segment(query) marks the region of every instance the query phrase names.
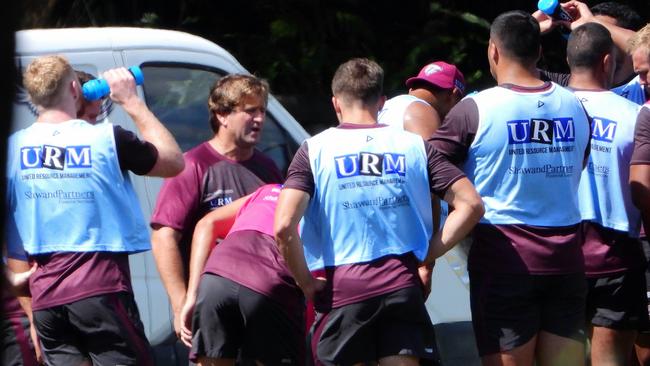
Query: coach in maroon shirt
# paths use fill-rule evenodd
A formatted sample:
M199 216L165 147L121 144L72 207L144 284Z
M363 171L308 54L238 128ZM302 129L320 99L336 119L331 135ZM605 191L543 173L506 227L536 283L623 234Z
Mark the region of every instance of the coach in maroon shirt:
M212 88L208 101L211 127L215 133L212 138L185 153L185 170L179 175L165 181L158 197L156 207L151 220L153 253L174 312L174 328L178 337L180 331L179 314L186 296L191 240L195 225L208 212L253 192L260 186L267 183L282 183L283 178L273 161L255 148L261 137L268 96L268 83L250 75L228 75L217 81Z

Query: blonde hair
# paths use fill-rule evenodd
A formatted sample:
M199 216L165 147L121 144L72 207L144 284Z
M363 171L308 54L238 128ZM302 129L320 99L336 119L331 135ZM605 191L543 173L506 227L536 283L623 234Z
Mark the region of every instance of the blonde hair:
M77 78L75 73L68 61L63 56L55 55L40 57L31 62L23 74L23 84L29 94L32 101L35 105L46 108L52 107L60 101L64 88L69 81Z
M235 107L239 106L245 97L257 97L261 98L266 106L268 100L269 86L265 80L250 75L236 74L232 74L223 77L215 82L210 91L210 95L208 99L208 107L210 114L210 122L212 130L216 133L219 128L219 123L214 114L227 114L233 111Z
M628 52L631 53L642 47L646 48L650 53L650 22L641 29L634 34L628 41Z

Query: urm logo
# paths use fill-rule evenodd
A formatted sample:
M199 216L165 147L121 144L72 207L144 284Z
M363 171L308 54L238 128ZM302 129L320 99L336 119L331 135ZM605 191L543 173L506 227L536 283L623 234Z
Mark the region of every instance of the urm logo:
M92 159L90 146L86 145L78 146L59 147L47 145L41 146L30 146L21 148L20 153L22 170L30 169L45 168L57 170L62 170L65 168L88 168L92 166Z
M364 176L381 176L384 174L396 174L401 176L405 176L406 170L406 165L405 156L402 154L388 153L378 154L366 152L362 152L358 154L352 154L340 156L334 158L337 175L338 178L343 178L361 175Z
M546 144L553 144L553 142L569 142L575 140L575 135L574 124L572 118L556 118L552 120L537 118L533 118L529 120L520 120L508 121L507 124L509 139L509 144L539 143Z
M591 125L592 131L592 138L595 140L607 142L612 142L615 136L617 126L617 122L612 120L607 119L598 117L593 117Z

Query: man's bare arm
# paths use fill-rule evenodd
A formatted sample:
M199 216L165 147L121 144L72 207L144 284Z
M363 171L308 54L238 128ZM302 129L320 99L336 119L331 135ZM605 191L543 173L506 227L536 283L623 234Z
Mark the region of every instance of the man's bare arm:
M447 203L451 206L449 212L448 216L442 229L433 236L430 242L427 258L425 259L424 264L430 264L449 250L461 240L466 237L484 214L484 207L481 199L471 182L466 178L462 178L455 182L448 188L444 198Z
M436 110L432 107L423 103L415 102L409 105L404 112L403 123L404 129L410 132L418 134L425 140L431 137L441 124L440 118Z
M30 325L30 335L38 363L42 363L42 352L33 319L32 304L32 298L28 286L25 286L26 283L20 283L20 286L11 288L19 302L21 307L29 319ZM20 274L33 273L36 268L33 264L31 267L27 261L9 258L7 261L7 267L9 271L13 272L13 274Z
M572 30L588 22L596 22L607 28L611 35L613 42L617 47L620 54L617 58L617 68L613 84L618 85L626 81L634 72L631 57L627 52L629 39L634 36L635 32L618 26L606 21L603 21L594 15L586 4L580 1L572 0L562 4L562 6L575 20L569 24L564 25L569 26Z
M308 205L310 197L307 193L296 189L284 188L279 197L275 215L274 227L275 237L280 251L284 258L291 273L307 298L311 300L317 292L321 290L324 286L324 281L315 278L311 275L304 257L304 253L300 237L298 231L298 224L304 213Z
M103 74L104 77L109 84L111 92L110 97L114 102L122 106L135 123L144 140L154 145L158 152L158 158L154 166L147 175L151 176L166 177L172 177L180 173L184 167L184 162L181 150L172 135L147 107L143 100L138 97L136 90L134 78L128 70L124 68L115 69L109 70Z
M180 336L183 343L191 347L192 332L191 321L198 293L199 282L209 255L221 233L227 232L232 225L239 210L250 196L246 196L235 201L230 204L220 207L210 212L199 221L195 227L192 241L191 250L189 282L188 282L186 298L179 315L180 331Z
M179 246L181 236L180 232L170 227L162 226L154 228L151 238L152 244L152 251L160 276L169 298L174 314L174 327L178 336L180 333L179 315L185 300L186 294L186 287L184 273L184 267Z

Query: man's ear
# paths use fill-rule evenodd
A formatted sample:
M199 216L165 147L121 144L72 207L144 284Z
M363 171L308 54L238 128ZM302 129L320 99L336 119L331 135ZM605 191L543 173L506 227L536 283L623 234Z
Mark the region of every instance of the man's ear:
M231 113L224 113L214 112L214 115L217 123L221 126L227 126L227 116Z
M82 92L81 86L78 80L79 79L73 79L70 83L69 87L70 91L73 96L75 100L80 99Z
M453 104L455 104L463 98L463 93L459 88L455 87L454 87L451 93L451 99L453 102Z
M341 102L336 96L332 96L332 104L335 112L337 116L337 120L338 119L340 123L342 119L341 106Z
M488 50L488 58L491 62L492 63L496 65L498 63L499 59L499 53L495 43L491 40L489 41Z
M339 114L340 112L340 102L336 96L332 96L331 100L332 102L333 107L336 113Z
M615 72L616 66L616 60L617 62L615 55L612 53L609 53L605 54L602 60L602 65L604 72L608 75Z

